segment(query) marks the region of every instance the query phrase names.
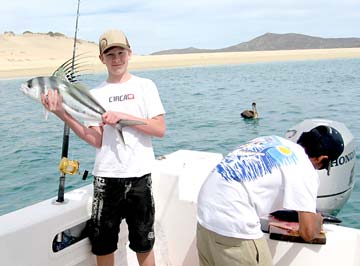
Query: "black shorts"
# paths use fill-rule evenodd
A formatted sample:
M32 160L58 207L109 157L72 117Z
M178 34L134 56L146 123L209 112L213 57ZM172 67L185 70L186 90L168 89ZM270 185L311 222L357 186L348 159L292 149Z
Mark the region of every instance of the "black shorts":
M152 188L151 173L139 178L114 178L94 177L94 197L92 209L92 215L87 228L92 246L92 252L96 255L105 255L113 253L117 248L118 236L122 219L126 220L128 226L130 247L133 251L141 253L150 251L153 247L155 241L154 228L155 207L152 192Z

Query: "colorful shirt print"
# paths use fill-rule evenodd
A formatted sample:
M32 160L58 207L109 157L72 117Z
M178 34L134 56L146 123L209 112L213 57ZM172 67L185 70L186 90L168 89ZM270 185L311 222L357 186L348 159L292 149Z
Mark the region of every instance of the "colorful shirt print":
M216 170L225 180L234 180L238 182L251 181L272 172L273 169L277 169L283 166L294 164L297 162L297 158L289 148L283 145L279 138L275 136L270 136L263 138L258 138L251 141L246 144L239 147L231 153L226 156L222 162L217 165Z

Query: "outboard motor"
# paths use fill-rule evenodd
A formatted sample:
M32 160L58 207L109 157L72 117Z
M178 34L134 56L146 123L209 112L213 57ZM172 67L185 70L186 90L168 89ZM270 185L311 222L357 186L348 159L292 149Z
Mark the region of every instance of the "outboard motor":
M308 119L310 120L305 120L291 128L286 132L285 137L297 143L297 141L302 133L310 130L320 125L323 125L332 127L339 131L344 141L344 151L337 160L332 161L330 175L328 176L326 170L317 170L320 178L320 186L318 191L317 204L317 210L325 214L332 215L337 215L349 198L355 183L355 171L356 153L355 140L353 136L346 126L342 123L330 120L320 119Z

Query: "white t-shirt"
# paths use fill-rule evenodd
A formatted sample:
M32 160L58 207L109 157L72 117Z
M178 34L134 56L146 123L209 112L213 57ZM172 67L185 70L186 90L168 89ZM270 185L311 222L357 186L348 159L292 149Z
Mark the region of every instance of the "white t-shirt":
M286 209L316 213L316 200L319 183L319 178L317 173L305 152L301 146L286 139L275 136L268 136L255 139L233 151L222 160L215 168L205 181L199 193L198 200L198 221L204 227L212 231L225 236L248 239L257 239L263 236L261 229L260 217L280 209Z
M101 148L96 149L96 157L93 172L95 176L124 178L129 177L139 177L151 172L153 164L155 160L152 144L151 137L136 130L129 127L122 127L122 133L126 144L119 140L119 136L114 128L108 125L104 126L102 145ZM103 82L100 86L93 89L90 92L94 97L103 107L106 111L112 111L123 112L141 118L149 119L165 113L156 85L150 80L132 75L129 81L122 83L111 83Z

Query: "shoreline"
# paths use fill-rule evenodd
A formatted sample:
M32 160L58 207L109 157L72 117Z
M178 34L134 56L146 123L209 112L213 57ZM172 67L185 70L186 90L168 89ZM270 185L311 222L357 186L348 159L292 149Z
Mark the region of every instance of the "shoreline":
M341 59L360 58L360 48L336 48L334 49L319 49L297 50L256 51L246 52L199 53L189 54L155 55L133 55L129 63L129 70L141 70L162 69L182 67L212 66L219 65L229 65L289 61L318 60L335 59ZM36 58L36 53L30 58L25 59L18 55L10 60L0 60L0 79L14 79L39 76L48 76L52 74L55 69L68 59L62 55L62 58L56 58L50 54L44 58L44 53L42 58ZM85 72L89 74L105 73L107 68L98 60L97 49L90 52L95 56L86 56L86 65L90 66L90 70Z

